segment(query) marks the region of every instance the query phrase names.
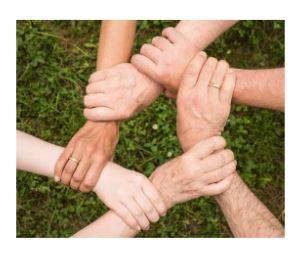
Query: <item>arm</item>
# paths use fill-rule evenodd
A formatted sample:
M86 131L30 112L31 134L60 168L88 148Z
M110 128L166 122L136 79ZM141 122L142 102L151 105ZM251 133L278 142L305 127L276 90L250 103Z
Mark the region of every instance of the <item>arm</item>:
M58 158L61 154L64 148L44 141L20 131L17 131L16 140L16 161L18 169L53 178L54 174L53 169ZM109 211L92 224L77 233L77 236L91 235L92 236L132 236L138 232L131 228L116 214L112 211Z
M212 137L212 138L202 141L196 145L183 155L172 160L157 168L151 176L150 179L163 198L166 208L162 208L163 211L177 204L205 195L216 195L225 191L229 186L236 166L233 153L228 150L223 149L226 144L225 140L221 137ZM56 161L62 152L63 148L46 142L42 140L17 130L17 168L30 172L50 177L53 177L53 169ZM101 236L120 236L124 237L133 236L138 232L137 228L132 228L113 211L109 211L98 219L74 235L80 237ZM121 199L124 199L127 194L129 194L129 189L121 190L121 186L126 186L125 182L130 183L134 188L139 185L142 178L146 178L139 174L135 179L139 182L131 183L131 179L125 178L124 182L119 184L121 176L133 171L121 167L108 161L94 189L97 195L101 198L108 196L112 199L117 196L117 193L109 194L103 189L111 190L113 185L119 193ZM156 192L147 185L145 185L141 188L146 191L150 198L155 201L159 199L156 195L149 195ZM159 206L159 202L155 202L155 207Z
M53 178L53 171L56 161L63 151L64 148L47 142L35 137L20 131L17 131L16 136L16 161L18 169ZM141 184L143 185L143 190L155 193L149 185L141 180L148 179L144 177L140 178L142 175L123 168L111 162L108 162L96 185L93 190L105 203L108 206L113 207L111 200L115 201L118 205L118 194L114 192L112 194L112 185L118 191L124 193L120 198L122 204L128 208L124 195L129 195L133 193L127 188L127 183L130 185L140 194L142 192L137 190L137 186ZM122 212L117 210L117 213L110 211L103 216L93 225L95 231L91 231L91 236L125 236L129 235L133 236L140 229L130 214L130 212L126 210ZM165 206L162 200L159 203L154 203L154 207L158 208L160 213L165 215ZM155 195L148 194L148 198L158 200L161 199ZM88 230L91 229L92 224L80 232L89 234ZM122 218L126 219L130 224L129 226ZM122 182L121 184L113 183L115 182ZM123 174L126 178L122 179ZM99 229L96 233L97 226ZM154 220L159 220L159 217Z
M161 84L167 89L166 95L175 99L177 93L183 72L192 58L196 55L200 48L204 48L229 27L235 23L234 21L182 21L174 28L168 28L164 29L161 36L153 38L152 43L143 45L139 54L134 55L131 61L136 68L140 71ZM237 80L233 96L233 102L283 111L284 109L284 68L278 68L276 69L250 70L232 69L236 72Z
M98 123L87 121L83 127L78 131L70 141L56 164L55 171L55 180L63 183L84 192L89 192L96 184L104 166L113 156L118 139L119 132L118 127L118 122L102 122ZM97 62L97 71L123 62L128 62L132 47L136 24L136 21L103 21L101 28L101 32L99 42ZM68 159L71 157L77 159L77 163Z
M249 105L257 107L266 108L282 111L284 111L284 72L284 68L277 68L273 69L255 70L250 70L234 69L237 79L236 85L233 96L233 101L236 103Z
M227 65L222 61L216 64L212 58L206 59L206 55L199 53L192 60L184 73L178 94L177 101L177 132L181 145L185 151L200 140L213 135L222 131L229 114L231 101L235 83L235 73L229 70ZM256 237L283 236L283 228L276 218L269 211L254 195L243 182L237 174L235 174L229 189L217 197L217 201L225 215L234 236ZM213 87L209 85L211 80L219 87ZM203 101L203 96L199 96L202 92L205 97Z
M238 174L235 174L230 188L220 195L216 196L216 199L227 221L232 232L235 237L284 237L284 230L282 225L261 201L251 191L243 181Z
M182 20L177 24L176 29L184 35L200 50L202 50L206 48L216 39L223 33L235 24L238 21L232 20Z
M111 21L103 21L101 27L100 33L96 67L97 71L105 69L109 67L114 66L118 64L128 62L130 58L132 48L135 34L136 25L136 21L132 20L113 20Z

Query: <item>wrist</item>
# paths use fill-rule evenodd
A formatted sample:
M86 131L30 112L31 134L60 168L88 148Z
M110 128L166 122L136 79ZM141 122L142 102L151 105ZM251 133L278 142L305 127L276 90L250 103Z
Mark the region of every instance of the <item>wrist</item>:
M160 178L158 174L153 173L149 178L152 183L155 187L161 196L164 202L167 209L167 210L171 208L176 204L172 198L172 196L168 193L166 188L164 184L163 183L163 178ZM160 169L156 169L156 171L158 170Z

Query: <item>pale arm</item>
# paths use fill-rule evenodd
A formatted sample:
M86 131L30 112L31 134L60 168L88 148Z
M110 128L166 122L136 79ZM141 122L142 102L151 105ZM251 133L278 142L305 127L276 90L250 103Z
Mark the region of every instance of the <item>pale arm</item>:
M40 139L17 130L16 144L17 164L18 169L37 174L49 177L53 177L54 174L53 169L58 158L61 154L64 148L44 141ZM97 220L78 232L75 236L130 236L134 236L137 232L132 229L116 214L112 211L109 211ZM115 163L108 162L104 168L111 167ZM93 190L95 191L96 185Z
M182 20L177 24L176 29L186 36L193 44L201 50L205 49L208 46L223 33L235 24L238 21L232 20Z
M235 174L231 186L227 191L220 195L216 196L216 199L226 218L232 232L235 237L284 237L284 228L272 213L267 208L250 190L237 173Z

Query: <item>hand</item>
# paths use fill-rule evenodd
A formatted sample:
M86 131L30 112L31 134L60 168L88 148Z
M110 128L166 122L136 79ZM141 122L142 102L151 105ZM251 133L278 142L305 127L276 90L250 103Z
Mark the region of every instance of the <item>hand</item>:
M220 135L225 125L231 109L231 102L236 80L235 73L229 69L229 64L225 61L219 61L211 57L207 59L205 52L200 52L192 59L185 71L183 76L177 98L177 135L184 151L185 151L201 140L216 135Z
M84 102L86 109L84 109L84 115L88 120L97 121L101 121L120 120L130 118L137 112L141 110L153 102L158 97L162 90L159 84L156 83L141 73L131 64L127 63L123 64L120 64L102 71L98 71L90 76L89 84L86 89L87 94L84 98Z
M131 170L128 170L118 165L110 163L104 169L94 190L100 199L111 209L116 213L132 228L139 231L140 229L147 230L149 227L149 222L158 222L160 215L164 216L166 212L166 207L160 195L154 186L146 177L139 173Z
M201 50L195 46L181 33L172 27L170 27L163 30L162 36L154 37L151 44L145 44L141 47L140 54L137 54L132 57L131 62L136 68L157 82L162 84L167 89L166 95L173 98L177 92L183 72L191 59Z
M90 122L88 121L73 137L58 160L55 167L55 181L61 180L62 183L69 185L74 189L78 189L83 192L89 192L96 184L103 168L108 161L112 158L118 139L118 125L116 122L100 123ZM71 157L79 162L69 159Z
M236 169L236 162L234 159L234 155L231 150L223 149L226 144L225 140L220 136L216 136L202 141L197 144L184 154L172 160L157 168L150 177L150 179L164 199L167 209L178 203L180 203L206 195L217 195L222 193L228 189Z

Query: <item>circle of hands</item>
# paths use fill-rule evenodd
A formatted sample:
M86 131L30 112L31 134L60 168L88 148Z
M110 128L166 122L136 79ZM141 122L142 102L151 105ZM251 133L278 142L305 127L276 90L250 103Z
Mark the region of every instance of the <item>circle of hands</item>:
M236 161L231 150L225 149L226 141L221 135L230 112L231 102L236 80L235 74L226 61L219 61L194 46L179 32L174 28L163 29L162 35L153 38L151 44L144 44L141 48L140 53L133 56L130 63L119 64L113 67L96 72L90 76L89 83L86 88L84 116L89 120L73 137L57 162L55 169L55 180L70 186L83 192L95 191L99 197L106 205L123 219L130 227L136 230L147 230L151 222L157 222L161 216L165 215L168 209L177 204L206 195L213 196L221 194L229 188L236 169ZM118 139L119 130L117 122L130 118L150 104L159 96L163 91L167 97L176 99L177 111L177 135L184 153L160 166L147 178L140 173L127 169L111 162Z

